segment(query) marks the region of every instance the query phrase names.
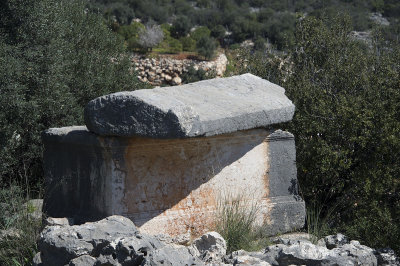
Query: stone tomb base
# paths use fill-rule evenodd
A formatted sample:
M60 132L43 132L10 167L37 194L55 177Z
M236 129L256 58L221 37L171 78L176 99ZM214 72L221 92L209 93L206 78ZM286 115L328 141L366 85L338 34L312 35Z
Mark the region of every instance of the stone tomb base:
M298 195L296 174L294 137L290 133L278 130L255 129L216 136L180 139L154 139L138 137L100 137L90 132L84 127L70 127L47 130L43 136L45 148L44 157L46 188L44 208L46 215L53 217L73 217L79 223L96 220L115 214L127 216L144 232L152 234L164 233L174 236L190 232L194 236L199 235L212 228L215 221L218 205L229 199L241 198L247 206L257 205L257 223L266 223L270 234L284 232L303 227L305 214L305 205Z

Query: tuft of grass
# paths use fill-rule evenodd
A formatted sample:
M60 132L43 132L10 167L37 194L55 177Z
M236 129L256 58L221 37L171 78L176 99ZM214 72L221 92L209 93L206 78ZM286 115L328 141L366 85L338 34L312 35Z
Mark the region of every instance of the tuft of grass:
M254 201L250 202L243 197L243 195L239 195L234 197L230 196L219 202L218 206L215 230L220 233L227 243L227 254L237 250L257 251L265 247L269 244L269 240L265 235L264 226L257 226L255 223L259 207Z
M329 225L329 222L333 209L329 210L323 217L322 213L323 207L313 204L315 205L308 206L307 211L306 221L306 225L307 233L311 235L311 242L315 244L319 241L318 240L326 236L330 233L331 233L331 229Z
M24 204L27 200L27 198L20 187L12 184L10 187L0 189L0 255L0 265L11 265L15 266L22 265L31 265L33 258L37 251L37 246L36 242L41 228L41 219L35 219L32 215L35 207L28 204Z

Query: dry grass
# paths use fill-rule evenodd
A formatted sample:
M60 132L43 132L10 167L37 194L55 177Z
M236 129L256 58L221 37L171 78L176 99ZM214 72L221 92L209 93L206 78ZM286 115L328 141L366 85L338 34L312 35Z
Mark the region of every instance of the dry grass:
M238 196L229 196L220 201L219 204L217 214L216 225L215 230L221 234L227 242L227 252L228 254L234 251L242 249L249 251L257 251L266 247L269 243L269 238L264 233L265 226L261 226L255 225L255 223L259 207L257 203L252 201L246 200L242 194Z
M0 265L31 265L32 260L37 251L37 247L36 243L41 227L41 219L35 219L31 214L35 211L34 207L23 203L27 201L26 197L18 186L14 185L8 188L4 188L0 190L0 210L1 214L0 223L0 229L5 235L0 240Z

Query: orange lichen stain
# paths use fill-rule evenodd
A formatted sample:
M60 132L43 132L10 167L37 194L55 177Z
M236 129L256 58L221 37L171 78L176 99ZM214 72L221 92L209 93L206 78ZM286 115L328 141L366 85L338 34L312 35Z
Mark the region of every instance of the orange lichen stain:
M125 138L120 148L124 161L123 166L126 172L124 198L128 214L132 217L140 217L141 223L148 228L155 228L159 225L164 227L160 229L171 235L176 235L189 232L196 236L210 229L213 225L217 206L216 195L222 188L213 186L209 181L225 167L238 160L246 148L250 149L261 143L265 146L265 156L268 156L268 146L264 140L269 133L265 130L260 130L254 131L245 131L211 137L207 137L184 139L163 140L138 137ZM264 180L266 192L265 197L268 196L269 181L267 173L268 165L266 165ZM221 164L221 154L232 151L239 155L222 159L226 160Z
M267 209L265 210L267 211L263 212L263 221L262 221L264 225L270 225L272 224L271 215L272 206L270 198L267 198L262 201L264 201L262 205L264 205L262 206Z
M189 196L191 192L210 179L210 174L203 170L209 165L208 159L211 155L209 145L203 145L198 141L194 141L190 139L176 140L152 140L141 138L131 138L125 152L125 159L127 171L126 188L126 195L129 197L128 202L128 212L135 213L146 211L162 211L172 208L176 205L179 206L179 202ZM146 144L148 149L142 149ZM191 161L186 159L191 157ZM182 209L187 208L182 205ZM148 143L156 145L147 145Z
M216 209L216 201L213 189L205 185L195 191L168 210L163 213L162 215L168 216L169 213L181 213L181 219L168 219L167 233L171 235L176 235L191 232L192 237L196 237L200 235L213 227L214 221L213 217Z

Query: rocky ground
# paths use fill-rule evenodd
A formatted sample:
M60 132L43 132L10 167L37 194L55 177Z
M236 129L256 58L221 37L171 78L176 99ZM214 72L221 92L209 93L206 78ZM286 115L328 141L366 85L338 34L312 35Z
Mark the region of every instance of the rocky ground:
M41 233L38 244L40 251L34 258L34 265L40 266L75 265L87 266L92 265L400 265L399 260L391 249L376 250L360 244L358 241L350 241L343 234L332 235L321 239L316 243L311 242L311 236L304 233L296 233L284 235L270 239L273 244L258 252L236 251L230 254L226 254L226 242L217 232L210 232L190 242L186 239L173 238L163 235L149 235L141 233L129 219L121 216L111 216L100 221L81 225L72 225L73 220L65 218L50 218L46 220L47 225Z
M143 82L148 82L152 85L159 86L164 84L171 85L180 85L182 81L181 75L188 71L189 67L193 66L195 70L202 69L211 75L219 77L222 77L226 69L226 66L228 62L226 55L221 53L212 61L203 61L188 59L181 60L163 57L159 58L148 58L138 55L133 56L131 59L134 65L134 69L138 74L138 78Z

